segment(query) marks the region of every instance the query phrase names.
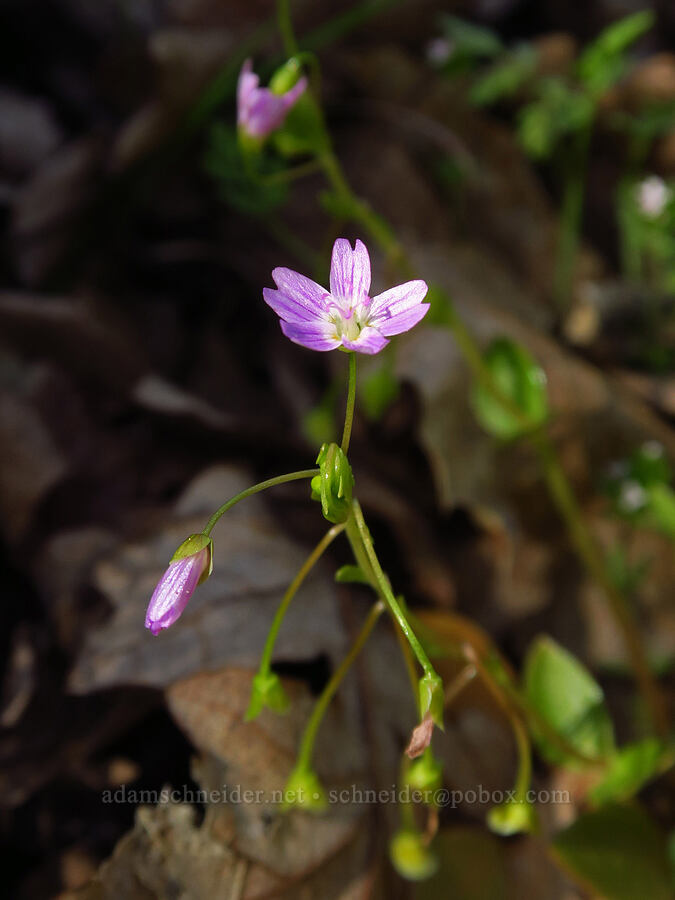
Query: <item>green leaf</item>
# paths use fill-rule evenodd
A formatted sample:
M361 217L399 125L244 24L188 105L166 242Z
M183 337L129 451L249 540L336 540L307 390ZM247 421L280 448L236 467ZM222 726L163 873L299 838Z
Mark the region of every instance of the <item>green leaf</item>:
M485 27L477 25L459 17L445 14L442 18L442 25L444 33L451 43L452 51L452 59L461 58L468 60L491 58L502 52L503 44L495 32Z
M485 362L498 389L523 414L524 423L485 386L479 384L474 387L471 398L474 411L478 420L486 431L496 437L507 440L515 438L545 422L548 416L548 407L545 374L527 350L507 339L501 338L494 341L484 356Z
M469 95L470 102L478 106L484 106L492 104L505 97L513 96L519 89L534 74L536 66L536 54L530 45L521 45L503 58L492 64L485 73L478 78L471 88Z
M635 806L610 805L580 817L574 824L557 836L553 843L554 849L566 866L596 893L607 900L672 900L670 877L665 838L656 825L644 811Z
M344 565L335 572L335 581L338 583L355 583L369 585L370 583L361 569L358 565Z
M417 886L414 893L415 900L447 900L452 897L458 900L507 900L507 873L502 844L494 837L482 829L472 826L459 826L441 830L434 843L434 848L439 860L439 869L433 877Z
M548 636L541 636L534 641L529 650L524 665L524 692L529 702L547 723L581 754L593 758L605 757L613 753L615 748L612 723L604 701L603 691L584 666L570 653ZM537 744L543 756L553 763L579 767L579 761L572 757L566 758L558 747L547 741L544 735L534 733Z
M647 9L613 23L607 28L585 49L578 62L578 76L592 94L598 96L603 93L623 76L628 66L627 51L634 42L653 27L655 20L655 14Z
M603 780L592 788L588 796L594 804L603 805L609 802L630 799L649 781L660 774L673 764L673 748L668 749L660 740L648 738L639 742L628 745L620 749L612 759Z
M235 130L222 122L217 122L211 128L204 160L204 166L209 175L217 182L221 198L226 204L239 212L253 216L262 215L271 211L284 203L288 192L287 186L282 183L266 183L264 178L284 170L280 161L271 157L262 149L256 155L255 168L250 171L245 166ZM254 165L252 157L250 163Z
M307 154L319 156L329 148L329 141L320 109L316 101L309 92L305 92L291 108L282 126L273 134L272 139L276 148L281 155L290 157Z
M666 484L656 484L647 488L647 502L646 511L651 524L659 531L675 540L675 492Z
M590 126L594 113L593 103L585 94L570 89L562 79L552 77L540 80L537 90L537 99L523 108L518 119L519 138L526 152L535 159L544 159L550 156L560 141L567 136L577 133Z

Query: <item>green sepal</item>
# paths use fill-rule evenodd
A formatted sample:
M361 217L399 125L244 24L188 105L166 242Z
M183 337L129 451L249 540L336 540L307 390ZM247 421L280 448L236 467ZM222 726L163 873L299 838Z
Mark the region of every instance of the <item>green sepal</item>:
M279 96L285 94L295 86L302 74L302 68L299 59L295 56L289 58L286 62L275 71L270 80L268 86L270 91L274 94Z
M361 568L356 565L344 565L337 570L335 574L335 581L338 583L352 583L370 585L370 583Z
M389 848L390 859L397 872L404 878L411 881L421 881L431 877L438 870L438 861L436 857L427 845L422 834L412 829L401 829L392 837Z
M422 720L429 713L435 725L444 730L443 718L444 702L444 691L442 679L437 675L430 673L426 673L419 681L418 685L419 693L420 716Z
M287 811L295 806L311 812L322 812L327 808L328 803L325 791L318 777L314 771L303 767L297 767L291 772L284 789L284 800L282 808Z
M406 776L406 782L412 789L425 792L430 791L434 792L441 787L443 770L442 763L434 757L431 747L427 747L421 756L410 764Z
M320 156L326 153L330 145L320 107L310 92L306 90L297 100L290 109L281 127L274 132L273 139L275 147L282 156L289 157L300 155Z
M508 801L490 809L486 818L487 824L491 831L500 835L505 836L521 833L533 833L537 827L537 817L535 807L525 799L517 799Z
M273 672L258 672L253 679L249 705L244 717L246 722L256 718L263 709L267 708L278 714L283 714L289 709L290 701L277 674Z
M175 552L170 561L172 563L190 556L196 555L206 549L208 550L208 564L199 580L198 584L202 584L211 574L213 569L213 543L211 537L203 533L197 533L189 536L178 548Z
M311 480L312 498L321 502L323 515L326 519L334 524L338 524L346 521L351 512L352 491L354 483L351 467L346 456L338 445L334 443L325 443L321 448L317 460L320 470L320 474Z

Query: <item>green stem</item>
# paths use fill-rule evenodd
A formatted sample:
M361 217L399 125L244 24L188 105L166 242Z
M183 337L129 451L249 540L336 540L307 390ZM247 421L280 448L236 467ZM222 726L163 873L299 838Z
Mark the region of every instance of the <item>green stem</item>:
M576 551L593 579L599 584L606 596L613 616L622 631L635 677L657 731L664 734L667 730L667 717L660 691L649 667L638 630L624 598L617 590L607 575L602 554L584 520L568 481L552 447L544 436L538 433L527 435L538 453L550 493L567 527ZM334 154L330 152L320 157L326 176L349 210L354 220L360 222L388 256L396 259L405 275L409 276L414 270L390 227L354 194ZM474 376L526 426L527 421L522 412L498 387L485 363L479 346L457 312L450 298L441 289L433 288L437 296L445 301L444 318ZM583 173L569 188L564 218L559 270L561 282L571 279L580 229L585 179ZM577 151L581 171L585 173L592 128L588 128L580 135ZM348 522L347 533L356 555L355 541ZM565 288L565 300L570 292ZM377 576L377 569L373 567L373 575Z
M315 705L302 737L295 770L302 771L307 771L311 769L311 760L315 741L319 726L332 699L351 666L365 644L385 606L379 599L372 608L362 628L348 653L334 673L322 692Z
M560 230L554 277L554 296L559 313L569 308L572 292L575 265L580 239L588 157L592 130L590 125L582 130L576 137L575 147L566 161L565 183L561 216Z
M314 468L309 470L304 470L277 476L259 483L250 487L231 498L225 503L212 515L202 533L208 536L220 518L231 508L243 499L272 487L293 481L313 478L320 473L319 469Z
M341 524L331 527L307 558L290 584L276 612L264 646L259 668L259 672L263 674L269 674L274 646L282 623L291 601L301 586L308 574L331 543L344 531L345 525Z
M347 522L347 535L353 548L356 544L361 543L368 563L369 576L374 578L374 585L379 595L383 598L406 638L424 673L438 679L437 674L421 644L417 638L392 591L388 580L381 567L378 559L358 501L355 498L352 502L353 514ZM360 554L356 554L356 547L355 552L358 562Z
M596 582L603 589L614 617L622 633L631 665L640 690L648 709L655 730L664 737L669 731L667 711L656 680L653 674L631 609L622 593L616 588L609 575L602 553L587 526L565 473L555 452L547 437L541 433L531 438L537 451L549 491L566 526L575 550Z
M277 16L279 28L282 36L284 51L287 57L295 56L298 52L298 47L293 28L290 7L290 0L278 0L277 7Z
M356 382L356 355L353 351L349 353L349 363L348 392L343 433L341 445L342 452L346 455L348 451L349 447L353 421L355 404Z

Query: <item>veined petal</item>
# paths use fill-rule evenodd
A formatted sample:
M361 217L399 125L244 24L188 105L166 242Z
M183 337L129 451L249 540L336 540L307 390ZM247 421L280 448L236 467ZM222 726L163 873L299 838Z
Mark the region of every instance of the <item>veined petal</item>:
M283 333L293 342L309 349L320 351L327 351L335 349L341 345L341 341L337 338L334 324L329 321L318 320L305 322L287 322L282 319L280 323Z
M353 250L349 241L343 238L339 238L335 241L332 253L330 276L330 288L332 296L339 302L343 302L345 306L353 306L362 302L368 295L371 283L371 268L369 255L366 246L358 239Z
M313 319L330 320L326 301L330 299L327 291L311 279L293 270L281 267L273 269L272 276L280 294L297 305L297 313L300 317L300 309L304 309L307 314L306 319ZM264 298L274 310L273 305L263 291Z
M325 316L319 308L309 308L294 297L290 296L279 290L263 288L263 296L265 301L277 314L280 318L288 322L295 323L310 322L318 320L324 321Z
M369 326L365 326L355 340L349 340L343 337L342 344L346 349L352 350L366 354L372 355L381 351L389 342L376 328Z
M197 586L209 563L209 550L205 549L199 552L175 561L171 563L154 591L146 612L145 625L156 636L161 629L167 628L179 618Z
M249 95L243 106L242 123L248 133L254 137L264 138L282 124L287 113L287 107L282 97L274 95L266 88L255 88Z
M237 85L237 96L238 118L241 124L243 116L252 93L255 91L259 84L259 78L252 70L252 61L249 57L244 63L240 72Z
M423 280L413 280L392 288L372 298L370 306L370 320L380 327L380 323L397 315L421 303L428 291L428 285Z
M393 315L389 316L390 309L386 310L377 317L370 319L370 322L378 329L380 333L389 337L395 335L408 331L416 325L426 315L431 305L427 303L417 303L417 304Z

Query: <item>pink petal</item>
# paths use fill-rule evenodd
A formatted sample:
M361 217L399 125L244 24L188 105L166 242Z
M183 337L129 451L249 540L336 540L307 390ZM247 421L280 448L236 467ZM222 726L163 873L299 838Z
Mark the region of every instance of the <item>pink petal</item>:
M258 86L259 82L259 78L252 70L252 62L249 57L244 63L240 72L237 87L237 95L238 117L240 121L243 113L247 106L252 93Z
M366 326L361 331L359 335L355 340L351 341L343 337L342 341L342 345L347 349L371 355L375 354L382 350L389 342L376 328Z
M268 304L281 318L291 322L310 321L316 319L324 321L329 320L329 315L325 307L325 301L329 296L323 288L312 280L301 274L287 268L277 268L271 273L278 290L264 288L263 297Z
M171 563L155 589L147 609L145 625L156 636L161 629L169 627L178 619L184 610L209 562L209 550L205 549Z
M427 284L421 280L415 280L396 286L372 298L370 306L370 319L390 318L422 302L428 291Z
M297 101L307 88L308 82L305 77L301 77L295 85L291 89L281 96L285 106L287 112Z
M380 333L389 337L405 332L413 328L427 314L431 304L419 303L414 306L390 316L383 312L377 317L368 320L378 329Z
M332 253L330 276L330 285L331 293L337 301L345 301L349 305L353 305L362 301L369 293L371 282L371 266L368 252L365 245L358 239L353 250L348 240L339 237L335 242Z
M335 326L331 323L318 320L311 322L287 322L282 319L280 323L283 333L293 342L312 350L323 351L333 350L340 346L341 342L335 335Z

